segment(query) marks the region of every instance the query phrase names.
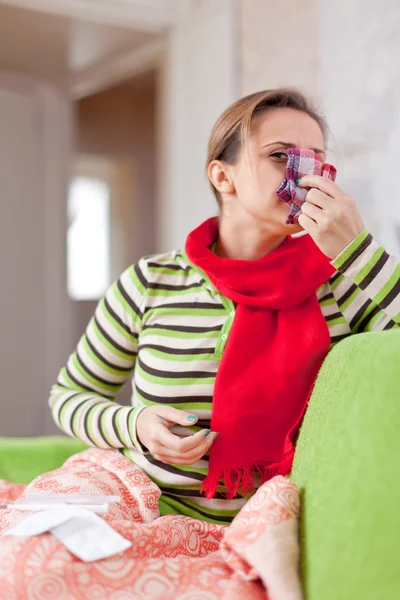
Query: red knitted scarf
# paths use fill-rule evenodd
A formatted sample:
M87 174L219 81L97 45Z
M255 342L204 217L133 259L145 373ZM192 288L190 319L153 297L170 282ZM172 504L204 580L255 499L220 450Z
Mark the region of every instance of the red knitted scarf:
M221 294L237 304L236 312L215 381L211 423L211 428L220 434L211 447L209 470L201 488L209 499L213 497L220 481L227 485L227 498L233 498L241 488L244 494L252 491L259 474L262 483L277 474L286 474L290 472L294 454L293 440L305 411L318 372L330 346L330 335L315 292L335 271L329 260L319 249L309 235L296 238L288 236L279 247L260 260L250 261L220 258L209 249L218 237L218 219L214 218L205 222L188 235L185 249L189 260L203 271Z

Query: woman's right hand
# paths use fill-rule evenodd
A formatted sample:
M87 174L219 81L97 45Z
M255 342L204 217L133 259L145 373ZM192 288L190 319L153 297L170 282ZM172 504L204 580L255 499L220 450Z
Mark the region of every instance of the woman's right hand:
M173 434L170 430L176 424L188 427L195 424L198 419L186 411L176 409L172 407L160 406L145 407L140 413L136 422L136 433L139 440L157 460L169 464L191 465L204 456L212 444L218 433L203 429L187 437L181 437Z

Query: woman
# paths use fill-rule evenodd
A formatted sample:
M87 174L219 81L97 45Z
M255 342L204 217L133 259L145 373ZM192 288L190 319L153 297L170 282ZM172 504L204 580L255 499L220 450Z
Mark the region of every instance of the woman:
M211 132L206 169L220 208L219 221L209 220L189 235L185 249L144 258L126 270L101 301L80 342L52 389L50 404L55 421L63 431L99 448L116 448L145 471L161 489L160 514L177 513L221 524L229 523L260 483L278 473L289 474L293 458L293 443L320 365L331 347L350 334L400 326L400 290L398 262L384 251L366 230L354 200L331 180L314 174L303 177L296 185L308 192L299 217L287 224L290 207L276 195L287 174L288 149L311 150L316 162L325 160L326 125L304 96L297 91L281 89L252 94L231 105L220 117ZM123 384L133 376L133 407L118 406L115 400ZM290 237L304 230L307 235Z

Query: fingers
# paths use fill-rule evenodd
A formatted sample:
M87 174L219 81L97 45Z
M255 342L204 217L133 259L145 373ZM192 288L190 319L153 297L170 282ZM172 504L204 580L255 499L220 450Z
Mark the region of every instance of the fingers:
M180 454L190 451L194 449L207 440L208 435L205 434L210 430L201 430L190 436L183 438L179 436L172 434L167 427L163 426L157 430L157 442L161 445Z
M298 221L301 227L306 231L312 236L317 235L318 231L318 227L316 222L311 218L307 215L303 213L302 212L299 216Z
M301 208L301 212L306 215L312 219L316 222L318 222L321 217L323 210L318 206L310 202L306 201L302 206Z
M308 191L305 199L307 203L309 203L323 209L328 209L332 204L332 198L323 192L315 188L313 188Z
M188 426L192 425L198 421L198 417L186 411L178 409L171 407L166 407L161 406L157 408L157 415L158 415L170 423L175 424L179 424L184 426Z
M160 446L158 447L156 452L153 454L156 459L169 464L184 464L189 465L193 464L202 458L207 452L216 438L218 434L213 432L196 447L186 453L178 452L166 447Z
M300 187L307 187L316 188L333 198L334 197L339 194L341 190L337 184L331 180L317 175L306 175L296 181L296 185Z

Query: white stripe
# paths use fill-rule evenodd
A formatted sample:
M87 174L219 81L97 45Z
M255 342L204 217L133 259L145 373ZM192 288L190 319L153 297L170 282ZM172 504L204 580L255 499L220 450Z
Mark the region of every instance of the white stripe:
M120 332L109 322L100 306L96 311L96 317L103 330L107 333L109 337L121 347L131 352L136 351L137 345L134 341L132 337L128 339L120 334Z
M388 282L395 271L398 263L397 259L395 257L391 256L386 262L384 266L364 291L369 297L373 299L379 294L382 289Z
M369 322L366 327L365 331L382 331L387 324L391 321L391 317L388 315L384 313L382 313L373 325L372 330Z
M364 266L370 261L374 254L380 247L378 243L374 239L371 244L363 251L361 255L357 257L357 258L345 272L346 277L353 279L357 276Z
M329 332L331 337L347 334L352 332L351 331L349 325L346 323L342 324L337 324L329 327Z
M168 360L168 358L161 358L152 355L150 351L144 349L141 353L141 361L151 368L164 371L178 373L178 372L201 371L210 373L210 377L215 374L219 365L219 361L215 360L200 360L195 357L193 361L184 361Z
M111 448L110 444L104 440L100 432L99 427L99 422L98 417L100 413L106 406L112 404L105 401L99 401L98 405L93 411L91 419L92 424L91 433L92 437L93 437L97 447L105 449Z
M112 420L115 413L121 408L120 405L113 406L113 410L109 409L101 418L102 423L104 423L103 431L105 430L107 437L111 442L111 447L120 448L121 444L117 436L114 431Z
M166 347L170 347L174 349L192 350L195 349L212 349L212 352L215 352L215 348L218 340L218 332L215 332L215 337L205 337L193 339L193 338L172 337L160 335L158 331L151 329L143 331L139 343L143 345L145 344L160 345Z
M385 309L386 313L393 318L398 317L400 314L400 294L393 299L393 300Z
M75 367L71 358L68 362L68 367L69 371L73 377L77 382L77 383L83 387L90 387L90 389L104 396L112 396L116 394L116 391L107 389L100 386L92 382L89 383L87 379L83 376L81 374Z
M104 379L109 383L115 383L122 384L129 378L130 374L128 373L120 375L116 375L109 372L102 368L95 362L91 358L86 351L81 341L78 344L77 351L79 354L79 356L86 367L96 376L102 379Z
M187 385L188 384L180 385L166 385L153 383L141 378L137 370L135 373L135 383L145 392L162 397L169 398L172 404L174 396L187 396L190 398L193 396L212 396L214 388L214 383Z
M132 368L135 360L135 358L130 360L121 358L115 354L105 345L100 341L96 335L92 326L89 326L86 332L86 336L87 338L98 353L104 360L109 362L117 367L126 368ZM137 344L135 344L134 352L137 352Z
M217 327L222 327L226 320L228 315L226 314L204 316L194 315L190 315L189 313L181 314L165 314L154 312L149 318L144 320L144 324L147 326L157 325L166 326L197 327L204 327L208 328Z

